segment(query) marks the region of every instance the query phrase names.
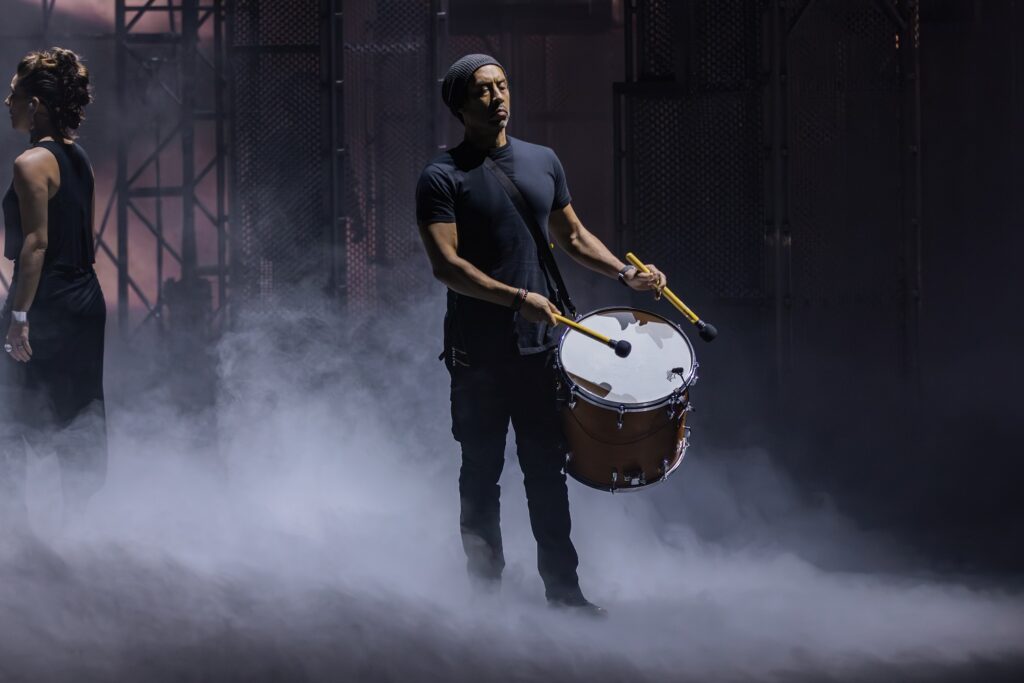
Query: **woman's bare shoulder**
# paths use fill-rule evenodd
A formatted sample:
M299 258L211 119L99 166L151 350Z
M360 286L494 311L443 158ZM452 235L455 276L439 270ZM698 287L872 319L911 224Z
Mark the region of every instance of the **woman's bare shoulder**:
M59 172L59 167L56 159L51 152L40 146L23 151L14 161L14 174L16 178L31 180L56 177Z

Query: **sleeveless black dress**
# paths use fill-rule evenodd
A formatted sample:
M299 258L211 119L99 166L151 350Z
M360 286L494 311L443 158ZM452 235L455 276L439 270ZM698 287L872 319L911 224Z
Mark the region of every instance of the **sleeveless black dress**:
M103 382L104 334L107 308L93 267L95 250L93 232L93 179L90 161L80 145L46 141L34 144L50 151L57 160L60 174L59 190L48 203L48 239L38 290L29 311L29 342L33 351L31 360L24 364L0 353L0 438L10 438L19 433L29 438L50 437L63 430L73 435L57 442L58 456L69 450L80 452L74 464L85 470L106 470L106 439ZM4 334L9 326L19 270L18 260L24 239L18 198L12 185L2 202L6 230L4 256L15 261L15 273L7 300L0 314Z

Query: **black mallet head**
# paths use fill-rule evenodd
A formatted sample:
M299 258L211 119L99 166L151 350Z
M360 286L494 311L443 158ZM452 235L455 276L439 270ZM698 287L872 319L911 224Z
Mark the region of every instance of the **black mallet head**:
M613 347L616 355L621 358L626 358L631 353L631 344L625 340L614 341Z
M713 340L717 335L717 329L712 324L702 321L698 321L697 326L699 331L699 335L704 341L709 342Z

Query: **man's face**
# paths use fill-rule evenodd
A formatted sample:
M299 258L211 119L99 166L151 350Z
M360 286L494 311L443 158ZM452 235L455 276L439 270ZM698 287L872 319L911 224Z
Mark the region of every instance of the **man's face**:
M495 131L506 127L510 116L510 94L506 77L504 71L496 65L485 65L474 72L473 79L468 88L465 102L460 110L465 127L484 130L491 129Z

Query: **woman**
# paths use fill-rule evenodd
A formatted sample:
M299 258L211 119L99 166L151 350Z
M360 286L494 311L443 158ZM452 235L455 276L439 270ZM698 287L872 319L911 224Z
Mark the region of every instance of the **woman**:
M95 247L93 235L94 177L87 155L73 138L91 98L88 70L74 52L59 48L29 53L18 65L6 100L14 130L28 133L30 145L14 162L13 182L2 203L6 229L3 255L14 261L14 277L0 320L7 330L0 373L0 527L25 527L24 477L25 469L25 441L55 451L61 466L65 516L76 512L103 483L106 470L106 436L102 381L106 306L93 268Z

